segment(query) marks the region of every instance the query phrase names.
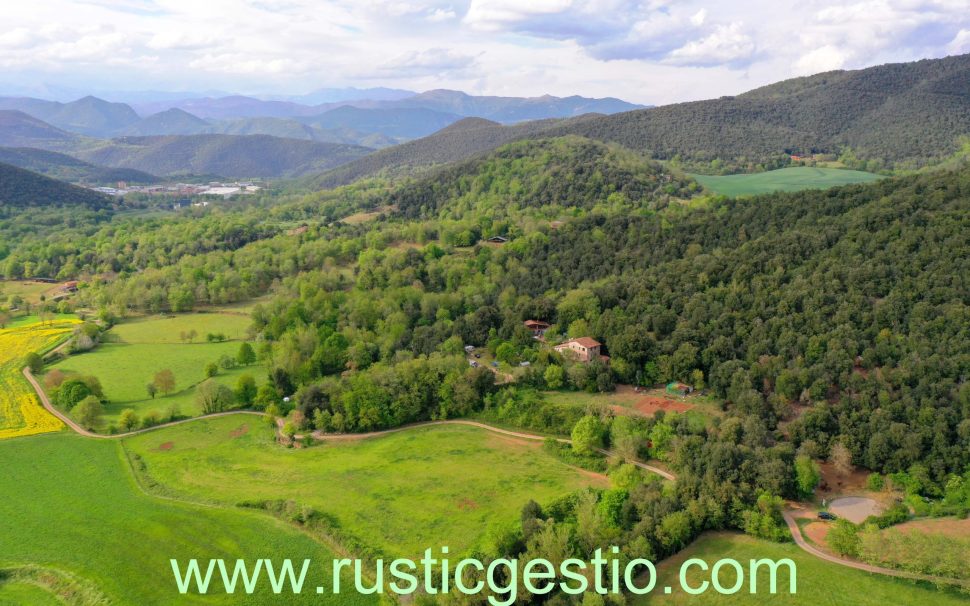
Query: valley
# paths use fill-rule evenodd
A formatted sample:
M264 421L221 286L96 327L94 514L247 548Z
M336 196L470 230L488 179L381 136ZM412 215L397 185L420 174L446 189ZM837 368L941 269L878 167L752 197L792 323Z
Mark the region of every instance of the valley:
M716 97L653 106L608 96L512 96L378 86L272 94L117 92L107 95L0 96L0 553L0 604L389 604L485 606L519 591L517 603L556 606L622 606L626 604L968 604L965 519L970 508L970 92L970 54L937 58L815 73ZM248 594L177 592L171 559L361 560L369 567L441 548L486 563L468 582L502 562L544 559L556 565L614 547L607 562L645 558L659 565L656 593L529 593L509 571L497 574L508 586L475 595L422 589L403 599L357 591L280 593L264 583ZM791 560L798 568L797 590L748 593L689 595L680 587L680 566L690 557L713 563L724 558ZM441 49L381 68L405 74L453 61L472 71L487 55L465 60ZM706 27L699 12L676 27ZM693 73L668 58L670 73ZM366 579L386 591L389 579Z

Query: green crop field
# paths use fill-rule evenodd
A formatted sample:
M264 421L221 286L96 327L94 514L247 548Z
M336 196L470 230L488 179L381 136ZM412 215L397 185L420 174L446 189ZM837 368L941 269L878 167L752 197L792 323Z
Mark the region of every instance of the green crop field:
M152 411L165 417L174 406L183 415L196 416L202 412L196 401L194 386L205 379L205 366L225 355L235 359L241 341L230 341L210 343L205 340L206 332L221 332L230 338L242 338L249 323L247 317L225 314L185 314L173 318L163 317L140 319L120 324L106 333L105 342L91 351L71 356L52 366L63 371L95 376L101 381L106 399L104 420L106 425L116 421L122 410L132 408L141 416ZM158 394L152 400L145 389L157 372L164 369L171 369L176 379L176 391L168 395ZM232 387L242 373L250 373L259 383L265 380L265 370L261 365L220 370L215 380ZM195 328L199 334L193 343L179 342L179 333Z
M150 605L187 604L368 604L376 602L355 593L335 597L307 592L301 597L260 595L248 596L178 596L171 571L169 558L292 558L301 562L306 557L322 565L312 583L326 585L332 552L300 531L267 515L243 510L201 506L147 496L135 483L120 443L59 434L0 441L0 458L5 464L0 480L0 570L32 565L65 573L96 587L106 603ZM15 579L7 583L0 571L0 603L33 604L60 603L35 586Z
M396 555L415 556L428 547L447 545L454 554L475 548L489 526L517 521L521 507L530 499L543 503L587 485L605 485L605 479L566 465L543 451L540 444L501 436L478 428L455 426L417 428L378 438L342 443L326 443L302 450L284 450L274 443L273 432L259 421L229 417L195 422L126 439L125 446L143 458L149 475L171 494L199 500L233 504L245 500L290 499L334 516L342 530L369 546ZM239 431L244 423L249 432Z
M207 334L222 334L230 340L243 340L247 338L246 331L252 321L249 317L240 313L191 313L166 316L155 316L132 319L119 324L110 331L114 339L133 344L140 343L165 343L180 344L186 342L181 339L181 333L195 330L197 334L192 343L196 344L205 343Z
M820 189L849 184L870 182L884 178L879 175L861 171L806 167L791 167L762 173L715 176L694 174L690 175L706 188L729 197L748 196L782 191L787 192L809 189Z
M930 586L868 573L824 561L806 553L792 543L784 544L773 543L738 534L712 533L701 537L686 549L658 566L657 588L660 594L666 586L674 588L671 595L647 596L631 600L631 606L645 606L657 604L680 606L785 604L791 606L835 606L845 604L864 606L883 606L887 604L903 604L915 606L936 606L965 605L970 603L970 597L951 591L939 590ZM788 558L795 562L797 570L797 594L788 594L788 579L784 566L778 577L778 595L767 594L768 580L767 572L759 576L756 596L749 593L750 580L746 578L742 589L733 595L721 595L712 590L699 595L690 595L680 590L678 578L681 563L689 558L700 558L711 566L720 558L734 558L746 569L750 560L765 558L776 560ZM704 573L695 567L688 574L689 584L695 588L710 577L710 573ZM736 578L731 567L722 569L721 586L732 587Z

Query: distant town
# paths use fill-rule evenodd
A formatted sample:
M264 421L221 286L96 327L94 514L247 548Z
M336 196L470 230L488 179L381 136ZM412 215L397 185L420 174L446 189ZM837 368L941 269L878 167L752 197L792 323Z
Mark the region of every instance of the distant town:
M240 195L253 195L265 187L265 183L252 181L220 182L215 181L204 184L173 183L165 184L139 185L130 185L126 182L118 181L115 187L99 186L83 186L93 190L111 196L119 197L131 194L139 194L151 196L171 196L179 199L171 204L174 210L189 206L192 202L189 198L194 197L211 196L226 199ZM197 206L205 206L208 202L200 201L193 204Z

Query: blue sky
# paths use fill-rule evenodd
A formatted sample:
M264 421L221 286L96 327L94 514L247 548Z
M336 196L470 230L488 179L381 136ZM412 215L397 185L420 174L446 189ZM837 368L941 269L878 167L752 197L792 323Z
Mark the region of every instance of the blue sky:
M5 5L0 26L0 94L42 92L51 85L86 91L129 90L222 90L250 94L299 94L323 87L382 86L411 89L454 88L477 94L615 96L636 102L657 104L733 94L782 79L824 71L970 52L970 0L761 1L726 2L647 0L401 0L41 0Z

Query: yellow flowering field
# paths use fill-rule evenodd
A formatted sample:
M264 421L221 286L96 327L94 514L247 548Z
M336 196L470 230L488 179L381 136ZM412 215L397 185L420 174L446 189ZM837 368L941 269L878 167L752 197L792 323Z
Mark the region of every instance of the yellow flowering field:
M36 323L12 328L0 329L0 439L57 431L63 427L62 422L44 409L33 390L22 374L24 357L30 352L45 352L67 336L79 322L75 320L58 320L50 323Z

